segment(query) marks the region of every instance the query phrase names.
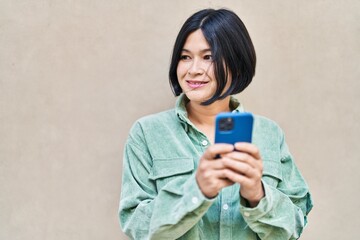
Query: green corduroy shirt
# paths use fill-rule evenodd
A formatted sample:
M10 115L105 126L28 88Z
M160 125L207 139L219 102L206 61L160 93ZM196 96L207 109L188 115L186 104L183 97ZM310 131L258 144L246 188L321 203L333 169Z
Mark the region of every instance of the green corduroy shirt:
M260 239L282 240L299 238L307 222L307 215L313 206L308 187L296 166L285 142L283 133L277 124L266 118L254 115L253 142L260 150L263 162L263 175L262 180L265 192L265 196L254 209L246 206L246 201L239 194L241 185L237 184L224 188L214 199L208 199L201 193L195 178L195 174L200 158L210 143L206 136L195 127L188 119L185 105L188 100L185 95L181 95L178 99L174 109L141 118L131 128L124 150L122 183L119 216L121 226L124 232L132 239L187 239L192 240L201 239L205 240ZM232 96L230 106L233 110L243 112L241 104Z

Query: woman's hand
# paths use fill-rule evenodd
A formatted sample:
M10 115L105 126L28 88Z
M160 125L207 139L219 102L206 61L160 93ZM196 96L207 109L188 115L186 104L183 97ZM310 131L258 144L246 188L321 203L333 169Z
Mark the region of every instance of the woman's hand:
M198 168L196 174L196 179L199 187L202 192L206 197L211 198L215 197L219 192L223 188L234 184L234 182L229 180L225 175L226 171L224 164L220 159L215 158L224 154L229 154L234 150L234 146L230 144L214 144L207 148L200 160Z
M264 196L264 192L261 180L263 167L261 157L258 149L255 145L248 143L236 143L234 152L234 146L229 144L216 144L209 147L202 156L200 160L198 169L196 173L196 178L200 189L205 196L209 198L213 198L220 192L222 188L229 186L235 183L239 183L241 185L240 192L241 196L247 200L251 207L255 207ZM221 158L216 159L217 155Z
M226 178L241 185L240 192L241 196L246 199L249 203L251 207L255 207L259 202L265 195L261 180L262 177L263 165L259 150L255 145L248 143L236 143L235 146L236 151L231 152L226 154L222 156L221 160L225 168L225 174Z

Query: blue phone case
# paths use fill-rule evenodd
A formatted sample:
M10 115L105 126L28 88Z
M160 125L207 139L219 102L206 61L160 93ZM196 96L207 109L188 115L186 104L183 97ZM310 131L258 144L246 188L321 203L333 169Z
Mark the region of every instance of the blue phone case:
M227 112L225 113L221 113L216 116L215 143L225 143L234 144L237 142L247 142L252 143L253 118L254 120L252 113L237 113Z

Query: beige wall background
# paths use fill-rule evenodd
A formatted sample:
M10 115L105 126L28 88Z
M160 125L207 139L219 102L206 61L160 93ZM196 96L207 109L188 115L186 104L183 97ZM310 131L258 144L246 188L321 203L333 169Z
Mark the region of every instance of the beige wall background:
M301 239L354 239L358 236L359 218L359 173L360 97L360 23L360 2L356 0L333 1L329 0L295 1L276 0L202 1L184 0L180 1L68 0L40 0L34 1L0 0L0 239L67 239L126 239L119 228L117 214L121 182L123 144L132 123L141 116L170 108L176 102L168 85L167 74L171 51L178 30L188 16L199 9L207 7L226 7L235 11L245 22L253 39L258 55L257 74L249 88L238 96L248 111L267 116L278 122L286 132L287 139L298 166L307 180L313 195L315 206L309 217L309 224Z

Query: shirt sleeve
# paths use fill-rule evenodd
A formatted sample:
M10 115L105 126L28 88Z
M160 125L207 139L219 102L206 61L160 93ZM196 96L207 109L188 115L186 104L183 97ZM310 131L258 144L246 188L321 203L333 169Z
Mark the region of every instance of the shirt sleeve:
M307 216L313 205L310 193L307 185L301 174L296 166L284 140L284 135L281 131L281 143L280 148L281 156L280 163L281 178L276 187L262 180L265 192L265 196L254 209L246 206L246 201L240 197L240 211L250 228L258 235L260 239L276 239L280 240L285 239L298 239L307 223Z
M140 125L135 125L132 130L125 146L123 162L123 173L119 214L120 223L124 232L131 238L139 240L144 239L175 239L180 237L193 227L206 212L212 203L212 200L206 198L201 192L197 184L194 173L190 173L182 178L178 176L164 187L158 190L156 186L156 182L150 177L152 174L152 159L142 132ZM173 192L171 189L177 189Z

